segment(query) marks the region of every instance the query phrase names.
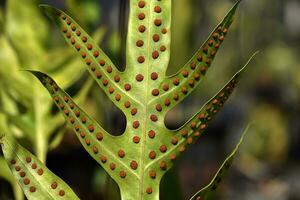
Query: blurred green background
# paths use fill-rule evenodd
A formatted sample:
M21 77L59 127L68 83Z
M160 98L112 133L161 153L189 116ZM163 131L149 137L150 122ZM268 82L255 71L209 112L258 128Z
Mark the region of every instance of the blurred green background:
M242 131L249 122L253 123L228 178L219 189L215 199L227 200L231 199L256 200L300 200L300 63L300 0L243 0L235 22L209 73L208 77L192 95L174 110L170 111L166 119L167 126L171 128L179 127L206 101L217 92L244 63L253 52L260 50L259 54L250 65L237 90L201 139L186 155L182 157L173 170L165 177L161 186L161 200L186 199L210 181L219 166L233 147ZM61 8L75 18L99 43L105 51L121 69L125 66L125 47L128 7L128 0L1 0L0 15L0 129L17 137L22 144L47 163L48 167L67 182L82 199L107 199L118 200L118 189L101 168L84 150L73 133L65 127L63 117L59 115L51 102L51 98L37 81L21 69L37 69L48 73L74 97L84 109L96 119L106 130L120 135L124 129L125 118L99 90L89 78L83 65L71 49L67 47L54 24L39 10L38 4L45 3ZM173 0L172 49L169 74L176 72L192 55L230 8L235 1L223 0ZM0 200L16 199L21 200L23 197L0 157Z

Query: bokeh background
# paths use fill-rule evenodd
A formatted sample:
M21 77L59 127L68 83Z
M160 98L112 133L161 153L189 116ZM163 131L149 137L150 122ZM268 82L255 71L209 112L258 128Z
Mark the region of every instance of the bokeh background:
M240 68L255 51L259 50L260 54L250 64L237 90L201 139L186 155L182 157L173 170L168 173L161 185L161 200L186 199L209 182L220 165L234 146L247 124L253 123L228 177L217 191L216 199L227 200L231 199L254 200L300 200L300 57L300 0L244 0L241 4L235 22L206 79L192 95L175 109L169 112L166 121L168 127L175 128L181 125L228 81L233 74ZM50 169L67 182L82 199L90 200L99 199L119 200L118 187L85 151L71 130L65 128L63 117L59 115L46 91L33 77L19 70L26 68L41 70L53 76L79 103L91 115L107 130L117 135L124 130L124 117L108 100L88 76L83 65L71 49L67 47L54 24L39 10L38 4L45 3L61 8L75 18L96 40L117 65L124 69L125 63L124 57L128 9L128 1L121 0L1 0L0 6L0 130L13 135L27 148L45 162ZM173 0L172 51L169 74L176 72L191 56L232 6L235 1L225 0ZM0 157L0 200L22 199L23 197L9 173L4 161Z

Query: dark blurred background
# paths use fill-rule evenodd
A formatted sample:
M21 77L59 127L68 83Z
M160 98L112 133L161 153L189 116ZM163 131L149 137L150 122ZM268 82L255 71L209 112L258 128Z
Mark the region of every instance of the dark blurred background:
M215 199L272 200L300 200L300 102L300 66L299 62L300 48L300 0L243 0L234 23L206 79L193 94L174 110L170 111L166 119L167 126L171 128L179 127L188 119L212 96L218 91L255 51L261 51L250 64L237 90L215 120L211 124L205 136L182 157L173 170L168 173L161 186L161 200L187 199L198 190L209 183L218 168L234 146L247 124L252 124L228 177L217 191ZM1 0L0 16L1 48L0 53L9 52L0 56L1 71L0 76L4 84L9 75L5 76L6 69L27 67L40 69L45 72L64 75L63 71L56 72L46 58L39 62L32 62L41 55L53 53L54 60L66 59L56 52L65 52L65 44L56 27L39 11L37 4L46 3L63 9L73 17L91 34L99 39L99 44L118 66L124 69L125 61L124 57L128 9L128 1L122 0L18 0ZM86 200L101 199L119 200L118 189L101 168L85 151L71 131L55 127L51 134L42 156L50 169L68 183L81 198ZM171 60L168 74L174 73L183 65L198 48L231 7L235 1L223 0L174 0L173 5L172 44ZM124 117L92 83L80 105L97 119L108 131L119 134L124 130ZM89 84L83 65L79 61L77 65L80 73L66 88L73 96L85 84ZM5 174L0 172L0 200L16 199L12 183ZM6 127L30 149L30 142L4 113L0 118L0 123L9 122L11 126ZM3 98L0 105L4 108L8 106L17 107L15 115L20 113L19 104L28 105L22 102L10 103L14 98ZM22 20L37 20L38 17L41 21L36 22L41 25L34 31L29 29L35 26ZM16 71L14 80L26 75ZM22 19L13 18L22 12L24 12ZM26 106L21 115L25 115L30 108ZM36 52L35 46L41 47L41 53ZM35 37L41 38L37 45ZM57 82L61 83L66 80L62 78ZM44 92L40 85L40 93ZM39 151L32 148L31 152ZM35 42L25 42L31 39ZM21 7L15 5L23 3ZM52 109L52 114L57 112Z

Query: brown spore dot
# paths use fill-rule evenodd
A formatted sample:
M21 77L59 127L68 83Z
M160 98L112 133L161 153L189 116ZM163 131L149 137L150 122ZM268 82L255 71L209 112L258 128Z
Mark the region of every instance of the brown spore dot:
M29 163L32 161L31 157L26 157L26 162Z
M194 87L194 80L192 79L188 81L188 83L190 87Z
M179 152L181 152L181 153L185 151L186 149L184 145L183 145L179 147Z
M168 33L167 32L167 29L165 28L164 28L160 31L164 34Z
M145 59L144 56L139 56L137 59L138 62L140 63L144 63Z
M205 68L207 67L203 66L200 68L200 72L203 74L205 74L207 69Z
M89 65L92 63L92 60L88 58L86 61L86 64Z
M164 85L163 83L163 87L162 85L164 91L168 91L169 90L169 86L166 82Z
M25 185L28 185L30 182L31 181L27 178L25 178L23 182Z
M156 131L150 130L148 133L149 138L153 139L154 138L156 133L154 132Z
M149 176L153 179L157 178L156 177L156 172L154 170L150 170L152 171L149 171Z
M195 73L194 76L195 80L199 81L198 80L200 79L201 75L199 73Z
M141 8L144 8L146 3L144 2L146 1L141 0L143 1L139 1L138 5L140 9Z
M207 125L206 127L206 124L202 124L201 126L200 124L200 130L202 130L206 129Z
M148 187L146 190L147 194L152 194L153 191L151 187Z
M217 98L216 100L215 98L212 102L213 105L216 105L218 102Z
M190 124L191 129L195 129L197 124L194 120L192 123L191 121L191 126Z
M69 103L71 104L69 105L71 109L74 109L75 105L73 103Z
M72 36L71 40L70 40L72 45L74 45L76 41L75 40Z
M164 102L166 106L169 106L171 103L170 99L165 99L165 102Z
M59 196L64 196L65 195L65 191L64 190L60 190L59 192Z
M68 18L67 17L66 22L69 26L71 24L71 20Z
M76 33L77 36L80 36L81 34L80 30L77 30Z
M212 37L215 39L218 39L219 35L218 33L213 33Z
M151 78L152 80L156 80L158 78L158 74L156 72L152 72L154 73L151 73Z
M114 93L114 88L111 86L110 86L108 91L109 91L110 94Z
M84 132L81 132L80 134L81 138L85 138L85 136L86 136Z
M21 169L21 167L20 166L16 166L15 169L16 171L20 171Z
M166 50L166 46L163 45L160 47L160 51L164 52Z
M106 79L105 78L102 82L104 86L107 86L109 81Z
M136 42L136 46L141 47L145 44L144 43L143 40L139 40Z
M112 72L112 67L110 66L107 67L107 72L110 73Z
M203 58L201 54L197 56L197 60L200 62L204 61L203 60Z
M62 19L65 20L66 18L66 16L64 15L62 15Z
M76 44L78 45L75 45L76 50L79 51L80 51L81 48L80 45Z
M158 42L160 38L158 34L154 34L153 36L153 40L154 42Z
M51 187L52 189L56 189L58 185L56 181L54 181L51 185Z
M139 15L138 13L138 17L140 20L144 20L145 18L145 14L144 13L140 13Z
M88 147L90 144L91 144L89 139L85 139L85 142Z
M65 115L69 116L69 112L70 114L69 110L66 110L66 108L64 111Z
M159 118L155 115L153 113L150 117L150 120L154 122L156 122L158 119Z
M16 164L16 160L14 159L12 159L10 163L13 165Z
M120 80L120 76L119 75L115 75L114 78L115 82L119 82Z
M178 139L175 137L174 136L171 140L171 142L173 145L177 145L178 143Z
M190 67L193 71L195 69L197 65L193 62L191 64L190 62Z
M134 121L133 124L133 128L137 129L138 128L140 124L139 121Z
M220 42L224 41L224 36L220 36L219 39L219 41L222 41Z
M120 101L121 99L121 95L120 94L116 94L115 99L116 101Z
M126 108L130 108L131 104L129 101L126 101L124 104L124 105Z
M160 163L160 167L162 170L166 170L167 169L167 165L165 161L161 161Z
M186 137L188 135L188 131L186 130L181 130L180 133L183 137Z
M154 96L158 96L160 92L159 91L158 89L154 89L153 91L152 89L152 95Z
M100 60L99 63L102 67L103 66L107 63L103 60Z
M98 51L94 51L93 54L93 55L96 59L99 55L99 52Z
M86 52L82 52L81 54L82 58L86 58L87 55Z
M131 160L130 167L135 170L138 168L138 163L137 162L133 160L132 162Z
M76 29L76 27L73 23L71 26L72 31L75 31Z
M154 51L152 54L152 58L155 59L157 59L159 56L159 52L158 51Z
M189 75L189 71L187 70L182 70L182 72L181 72L184 77L188 77Z
M89 132L93 132L94 130L94 126L93 125L89 125L88 128Z
M172 154L170 157L170 160L175 161L177 157L176 154Z
M154 10L156 13L160 13L161 11L161 7L160 6L156 6L155 5Z
M37 170L38 175L43 175L43 168L42 170L41 168Z
M180 81L181 80L177 77L173 79L173 83L175 86L179 85Z
M199 137L200 136L200 132L198 131L197 130L194 134L195 137Z
M88 41L86 40L88 40L86 36L84 36L81 38L84 43Z
M103 134L100 132L99 131L96 135L96 137L98 141L102 141L103 139Z
M118 155L120 158L124 158L125 154L125 151L121 149L118 151Z
M193 138L191 137L187 139L187 142L189 145L193 143Z
M227 34L228 30L227 28L224 28L223 31L224 34Z
M76 118L77 117L81 116L80 115L80 111L78 110L79 111L75 111Z
M136 76L136 80L139 82L143 81L144 77L142 74L137 74Z
M33 186L32 185L29 189L29 191L33 193L34 192L36 191L36 188Z
M72 116L70 119L70 123L73 124L75 123L75 120Z
M176 101L180 100L179 99L179 95L175 93L173 95L173 99Z
M167 146L165 145L161 145L159 149L162 153L165 153L167 150Z
M26 173L22 171L22 172L19 173L20 177L25 177L26 175Z
M87 46L88 50L92 50L93 49L93 45L91 44L87 44Z
M149 154L149 158L151 159L155 159L156 158L156 154L155 151L151 151Z
M140 137L138 136L134 136L133 138L133 142L137 144L140 142Z
M144 25L140 25L139 28L138 28L141 33L145 32L146 28Z
M107 162L107 158L105 156L101 156L100 159L102 163L106 163Z
M35 163L34 162L31 166L32 169L36 169L37 168L37 164Z
M136 115L137 111L137 108L133 108L131 111L131 115L134 115L132 116Z
M162 110L162 106L159 104L157 104L156 107L155 107L158 112L161 112Z
M126 176L126 172L122 170L122 172L121 170L119 174L121 178L125 178Z
M183 94L187 94L188 93L188 89L186 87L182 87L182 90L181 90Z
M98 154L98 148L94 146L93 145L92 151L93 149L94 154Z
M209 40L208 43L209 46L212 46L213 44L213 40Z
M156 19L155 18L154 23L156 26L161 26L162 24L162 20L160 19Z

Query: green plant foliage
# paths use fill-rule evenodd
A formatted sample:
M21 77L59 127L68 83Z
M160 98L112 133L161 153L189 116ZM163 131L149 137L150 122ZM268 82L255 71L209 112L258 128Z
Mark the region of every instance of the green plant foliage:
M244 137L248 130L249 126L248 126L242 135L238 143L232 152L226 159L221 166L217 173L214 177L212 181L205 187L198 192L192 197L191 196L190 200L210 200L213 195L215 190L216 190L220 183L228 173L228 171L239 148L243 141Z
M44 164L28 151L11 138L7 136L2 136L0 142L4 155L9 166L14 176L23 190L27 198L31 200L52 199L60 199L63 197L67 199L79 199L69 186L65 183L48 169L46 167Z
M166 113L189 95L204 78L228 32L229 28L233 21L234 15L239 2L233 7L191 59L175 74L171 76L166 76L166 71L169 64L171 32L170 28L171 20L171 1L143 1L131 0L130 5L129 25L127 38L126 67L125 71L121 72L98 46L96 42L68 15L58 9L45 5L40 7L54 20L61 30L67 43L74 49L86 64L87 69L93 78L108 97L126 115L127 123L125 132L120 136L113 136L102 128L99 124L80 108L70 96L47 74L37 71L31 71L41 82L50 93L55 103L60 110L86 150L107 172L119 185L122 199L159 199L159 186L162 177L174 164L177 158L181 155L204 133L209 123L222 107L236 86L241 75L247 65L237 72L228 83L189 120L177 130L170 130L165 127L164 120ZM227 160L231 160L235 152Z

